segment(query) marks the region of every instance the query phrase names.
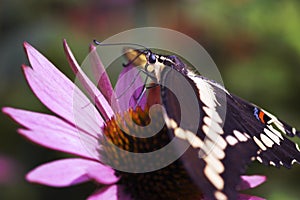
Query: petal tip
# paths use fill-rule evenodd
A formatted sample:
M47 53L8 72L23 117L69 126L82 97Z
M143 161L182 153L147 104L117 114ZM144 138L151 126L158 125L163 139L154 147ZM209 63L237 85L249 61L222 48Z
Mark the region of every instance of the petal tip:
M31 181L31 173L30 172L25 175L25 180L29 181L30 183Z
M7 114L8 114L8 111L9 107L2 107L1 109L2 113Z
M31 172L27 173L25 176L25 180L29 182L30 183L37 184L46 185L48 184L43 184L43 182L36 179L37 178L33 176L35 175ZM50 184L49 186L51 186Z
M70 62L74 62L75 59L67 42L66 39L63 39L63 46L66 57L67 55L67 59L69 62L70 65Z
M63 44L64 48L68 47L67 40L65 39L63 39Z
M17 133L23 136L27 139L28 139L28 135L27 137L25 130L26 132L26 130L22 128L18 128L16 131Z
M23 47L28 57L29 55L29 51L35 48L31 47L33 46L28 43L29 42L24 41L23 43Z
M238 187L239 187L239 190L243 190L257 187L258 186L265 182L267 179L267 177L266 176L258 175L243 175L245 176L241 176L242 181Z
M90 52L95 50L96 48L96 46L91 43L89 47L89 50Z
M69 51L69 47L67 43L66 39L63 39L63 46L66 53L70 52Z
M34 173L31 173L34 171L32 171L28 172L25 176L25 180L31 183L39 183L34 176Z
M22 64L21 67L23 71L23 72L25 75L26 78L26 72L29 68L33 69L31 67L24 64Z
M26 50L26 48L32 46L26 41L23 42L23 46Z
M2 108L1 109L2 113L8 115L8 116L12 116L12 115L14 111L15 110L17 109L10 107L4 107Z

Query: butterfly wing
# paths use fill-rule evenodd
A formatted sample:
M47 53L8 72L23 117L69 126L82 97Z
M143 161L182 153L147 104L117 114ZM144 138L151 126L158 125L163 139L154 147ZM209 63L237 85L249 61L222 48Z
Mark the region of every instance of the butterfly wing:
M300 136L299 131L289 125L268 112L262 109L257 106L246 101L236 96L232 95L236 102L238 104L246 110L251 115L256 119L252 126L257 124L264 125L260 132L256 133L249 132L251 136L260 148L255 158L260 162L266 165L272 165L278 167L283 166L289 168L295 162L300 162L300 157L299 148L297 144L288 139L288 137Z
M161 84L161 95L162 103L165 109L165 121L169 131L170 139L178 138L188 146L181 158L181 160L194 182L201 190L207 199L237 199L237 186L240 181L240 175L244 174L247 164L254 159L268 165L291 167L291 163L300 161L299 147L285 136L300 136L299 132L271 114L252 104L228 92L221 86L215 82L194 74L187 69L182 61L175 56L164 56L156 55L157 60L148 63L161 63L153 67L158 73L155 74L150 71L145 71L149 76L156 77L157 82Z
M240 181L240 177L245 171L247 165L254 157L266 164L282 165L289 167L294 160L300 162L300 154L295 144L279 133L268 127L272 124L283 125L278 129L284 129L287 134L294 133L294 135L299 133L289 126L265 112L267 123L260 120L259 115L255 115L255 108L263 112L262 110L247 102L235 96L230 94L220 86L200 76L194 75L186 75L181 74L192 89L192 94L183 86L182 81L175 77L176 71L165 68L162 73L162 85L161 89L162 101L166 111L165 121L169 129L171 138L178 137L191 145L186 151L181 158L182 161L195 183L199 186L202 192L210 199L234 199L237 197L236 188ZM198 103L196 107L191 100L195 95ZM172 91L163 85L174 86ZM179 101L177 97L185 97Z

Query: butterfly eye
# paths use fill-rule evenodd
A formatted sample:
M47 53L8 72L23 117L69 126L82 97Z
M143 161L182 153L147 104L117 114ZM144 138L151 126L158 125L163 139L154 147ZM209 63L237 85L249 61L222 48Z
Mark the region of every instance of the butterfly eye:
M156 58L155 54L151 53L149 57L149 62L150 64L154 64L156 62Z

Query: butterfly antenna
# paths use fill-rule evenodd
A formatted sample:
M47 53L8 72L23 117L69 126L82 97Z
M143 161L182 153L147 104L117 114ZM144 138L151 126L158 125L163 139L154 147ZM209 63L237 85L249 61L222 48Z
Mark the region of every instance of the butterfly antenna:
M137 46L143 48L144 50L139 52L139 54L135 56L135 58L130 61L126 64L123 64L124 67L126 67L133 63L139 56L147 52L151 52L149 53L152 54L152 51L148 48L143 45L138 44L134 43L104 43L100 42L95 39L93 41L95 45L102 46L122 46L120 45L125 46Z
M127 42L123 43L104 43L100 42L95 39L93 41L95 45L102 46L122 46L120 45L127 46L137 46L142 48L146 50L147 51L151 52L152 51L148 48L146 46L134 43L125 43Z

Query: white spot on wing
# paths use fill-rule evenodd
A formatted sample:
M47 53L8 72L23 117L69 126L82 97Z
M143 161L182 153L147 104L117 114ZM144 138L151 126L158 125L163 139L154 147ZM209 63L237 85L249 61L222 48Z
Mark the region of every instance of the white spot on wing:
M165 122L168 128L173 129L177 128L178 126L176 122L172 119L171 120L168 116L167 117L165 113L164 116Z
M261 139L264 144L268 147L272 147L274 144L274 143L270 138L265 135L266 134L261 133L260 136Z
M255 142L259 147L261 149L264 151L267 150L267 149L261 141L255 136L253 138Z
M283 140L284 139L281 133L277 130L271 125L267 125L267 126L271 131L272 132L276 134L279 138Z
M227 144L223 137L219 136L218 136L215 141L215 142L220 148L224 150L227 146Z
M214 195L216 199L221 200L227 200L228 199L226 195L223 193L219 191L216 191Z
M194 148L202 148L204 145L203 141L195 134L189 131L185 130L184 130L181 128L176 128L174 131L175 136L183 140L184 140L188 141L190 145Z
M236 130L234 130L233 133L238 140L242 142L246 142L248 140L247 137L243 136L245 135L240 132Z
M209 135L210 130L208 126L207 125L203 125L202 127L202 131L203 129L204 134Z
M180 128L175 128L174 132L175 136L183 140L186 140L186 136L184 130Z
M232 146L233 146L238 143L238 140L234 137L230 135L229 134L226 138L226 141Z
M272 119L267 122L269 124L273 123L279 130L286 134L286 132L283 126L283 125L275 116L268 112L264 110L262 110L264 113L268 115L268 116Z
M276 166L274 162L272 161L270 161L269 164L273 166Z
M224 133L222 127L221 128L220 124L213 120L209 117L205 116L203 119L203 121L205 124L216 132L222 134Z
M258 160L261 164L263 162L261 158L262 157L256 156L256 160Z
M282 123L278 121L275 121L274 123L278 129L281 129L279 130L286 134L286 132L285 128L284 128Z
M283 162L281 161L279 161L280 165L284 166L283 165Z
M217 133L206 125L203 125L202 128L203 131L206 135L207 136L213 139L213 140L220 134Z
M223 163L212 155L213 154L208 154L207 156L203 158L204 160L207 164L207 166L213 169L215 169L213 170L219 174L223 173L225 169Z
M296 130L293 126L292 131L292 132L295 136L296 133Z
M204 110L207 116L208 116L213 120L218 123L222 123L222 120L219 115L215 109L209 108L205 106L203 106L203 110Z
M296 148L298 151L299 153L300 151L298 144L295 144Z
M252 138L246 133L243 134L249 139Z
M217 143L210 141L212 140L206 139L205 141L205 145L207 149L207 152L208 154L211 153L217 158L221 160L222 159L225 157L225 152L217 145L215 144Z
M201 101L208 107L210 108L215 107L217 106L217 102L219 104L216 99L216 97L212 87L210 84L203 80L198 78L196 80L194 77L190 77L195 83L196 84L199 89L200 87L199 93Z
M262 151L260 148L257 152L257 155L260 155Z
M202 128L203 131L210 140L215 142L220 148L221 146L221 149L225 149L227 145L226 141L218 134L213 130L208 127L207 125L203 125Z
M266 128L264 128L264 132L277 144L280 145L280 138L275 134L268 129Z
M204 145L203 141L195 134L190 131L185 131L186 135L186 137L188 141L194 149L195 148L202 148Z
M222 190L224 187L224 181L220 175L213 170L207 165L206 166L204 169L204 173L207 178L218 190Z

